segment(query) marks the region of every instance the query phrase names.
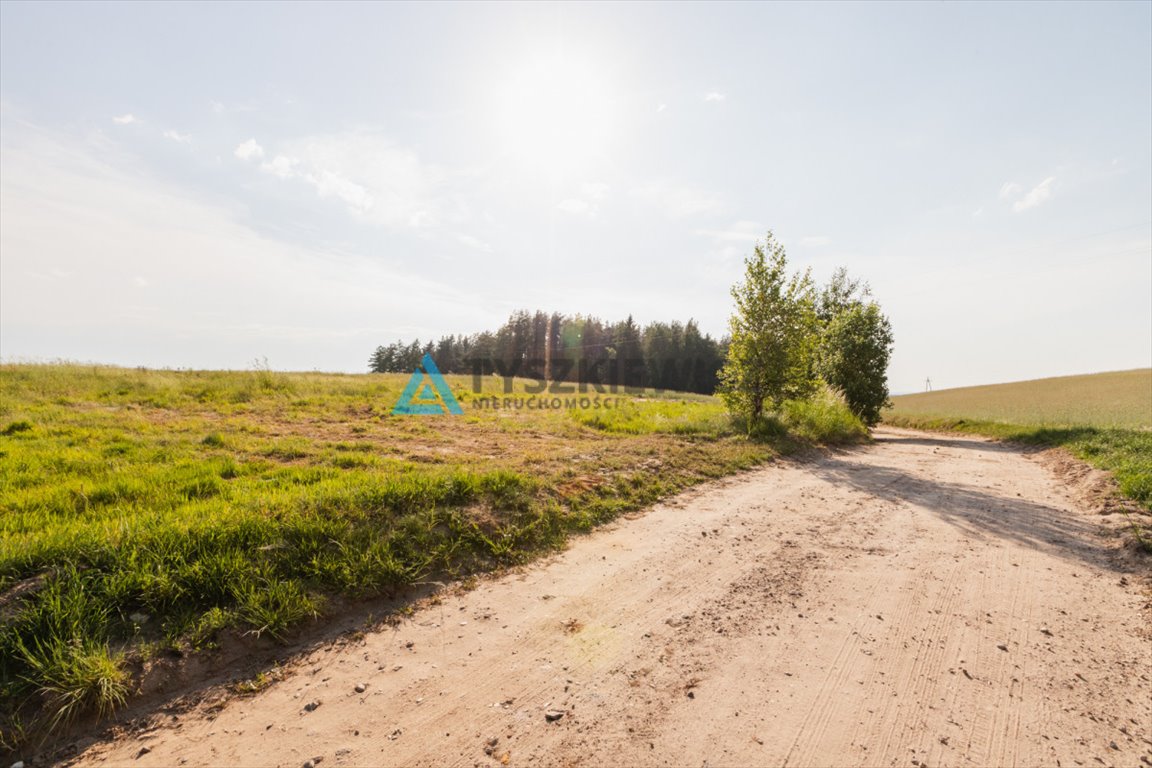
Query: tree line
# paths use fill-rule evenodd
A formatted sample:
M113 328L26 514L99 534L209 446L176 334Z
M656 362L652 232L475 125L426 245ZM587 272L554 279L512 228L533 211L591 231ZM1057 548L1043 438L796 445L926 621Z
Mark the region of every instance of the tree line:
M442 336L437 342L401 341L376 348L368 363L372 373L414 372L425 354L430 354L441 372L452 374L493 374L587 384L616 385L721 395L730 411L755 432L767 411L779 411L785 400L807 400L825 386L842 396L848 408L870 427L879 421L881 409L888 404L887 368L893 348L892 327L866 285L839 268L826 286L816 286L808 270L789 274L785 249L770 232L745 261L745 278L731 289L736 308L729 322L730 335L718 340L700 332L696 322L656 322L641 327L631 318L609 324L593 316L517 311L495 332Z
M400 341L377 347L368 361L371 373L412 373L426 353L431 355L442 374L498 374L577 383L642 387L709 394L715 393L727 352L728 339L715 339L700 330L695 321L654 322L642 327L630 317L610 324L592 316L537 312L515 311L498 330L465 335L447 335L434 342Z

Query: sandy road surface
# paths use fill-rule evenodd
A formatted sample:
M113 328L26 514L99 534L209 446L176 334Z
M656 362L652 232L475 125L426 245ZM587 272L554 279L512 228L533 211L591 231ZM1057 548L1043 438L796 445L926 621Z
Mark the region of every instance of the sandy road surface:
M1147 583L1117 558L1115 541L1100 535L1100 516L1079 510L1072 494L1043 462L987 440L882 430L875 445L800 462L781 462L687 494L576 542L561 556L455 595L363 640L313 652L257 696L231 699L222 709L164 717L152 730L92 746L78 758L81 764L295 766L320 756L324 765L636 765L735 766L1152 765L1152 646L1148 628Z

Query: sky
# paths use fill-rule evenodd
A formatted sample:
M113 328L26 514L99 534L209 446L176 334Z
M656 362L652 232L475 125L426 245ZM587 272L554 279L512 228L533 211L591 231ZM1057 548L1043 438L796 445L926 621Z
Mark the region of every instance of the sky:
M745 258L770 229L787 250L790 265L822 282L840 265L868 283L893 325L896 343L889 376L894 393L940 388L1152 365L1152 3L788 4L21 3L0 2L0 358L6 361L65 359L150 367L309 370L362 372L375 345L497 328L516 308L650 321L695 319L706 333L723 336Z

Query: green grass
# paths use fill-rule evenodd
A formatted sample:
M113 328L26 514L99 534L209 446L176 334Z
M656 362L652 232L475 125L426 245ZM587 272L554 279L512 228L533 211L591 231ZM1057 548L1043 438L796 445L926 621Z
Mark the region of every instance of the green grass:
M11 747L87 711L106 712L122 704L133 690L127 663L167 649L189 652L215 645L224 629L283 639L324 613L331 597L372 596L433 577L454 577L519 563L562 545L566 537L697 483L751 467L796 442L859 439L863 431L835 400L787 407L761 441L740 435L714 398L653 392L613 400L613 409L476 409L470 378L447 377L465 409L464 416L391 416L407 376L152 371L71 365L2 365L0 380L0 747ZM505 396L493 379L484 395ZM529 400L520 381L511 397Z
M847 409L839 398L834 396L827 390L808 400L785 402L780 415L776 417L788 433L813 442L838 443L851 443L868 439L868 431L865 425Z
M625 434L664 434L725 436L735 434L729 417L723 405L710 399L706 400L630 398L618 407L609 409L574 411L573 416L578 422L603 431Z
M128 676L119 659L113 656L107 646L99 643L79 641L67 643L38 643L31 649L20 644L18 651L38 684L41 695L46 696L50 725L55 726L71 722L75 717L92 710L103 715L124 704L128 694Z
M1152 369L1136 370L948 390L892 398L893 408L886 412L884 422L898 426L971 432L1033 445L1063 447L1092 464L1113 473L1122 492L1152 511Z

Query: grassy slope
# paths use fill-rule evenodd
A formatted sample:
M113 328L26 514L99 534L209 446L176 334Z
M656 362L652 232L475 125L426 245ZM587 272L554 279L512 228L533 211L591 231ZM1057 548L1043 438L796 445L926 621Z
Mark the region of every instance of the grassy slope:
M885 423L901 426L968 431L1036 445L1063 446L1094 465L1113 472L1122 492L1152 510L1152 369L1134 370L955 389L892 398L894 407L885 414Z
M975 420L998 421L1041 426L1083 426L1152 429L1152 368L1127 371L1060 377L1019 382L960 388L893 397L894 412L900 416L959 417Z
M438 574L454 575L515 563L560 545L565 537L700 481L751 467L793 440L858 439L863 429L836 403L792 404L775 424L771 442L753 442L735 433L718 401L697 396L626 397L612 410L475 410L466 378L448 377L466 412L463 416L394 417L389 413L408 377L235 372L161 372L97 367L0 365L0 702L0 745L18 743L27 724L120 704L131 689L124 660L167 648L186 650L211 644L217 630L231 625L278 637L323 610L325 594L371 595Z

